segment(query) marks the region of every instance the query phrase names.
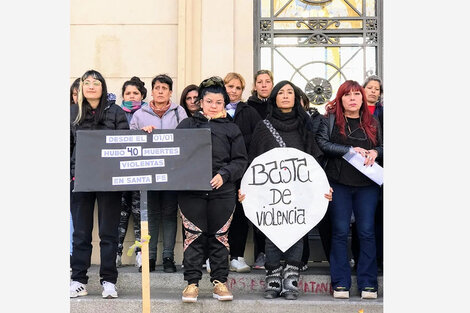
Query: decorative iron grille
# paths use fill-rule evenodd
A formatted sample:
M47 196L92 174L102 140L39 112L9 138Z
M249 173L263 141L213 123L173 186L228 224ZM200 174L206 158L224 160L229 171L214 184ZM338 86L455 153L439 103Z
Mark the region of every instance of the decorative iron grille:
M275 81L286 79L291 81L304 90L310 100L311 105L317 106L320 110L325 103L332 99L341 83L348 79L358 80L361 84L367 76L374 74L381 76L382 72L382 0L255 0L254 37L255 57L253 70L266 69L273 71Z

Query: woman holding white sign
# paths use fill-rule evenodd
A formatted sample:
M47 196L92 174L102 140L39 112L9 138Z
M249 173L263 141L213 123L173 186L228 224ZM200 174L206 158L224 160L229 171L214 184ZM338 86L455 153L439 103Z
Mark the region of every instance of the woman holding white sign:
M346 161L343 156L352 149L364 158L364 166L372 166L377 158L381 158L383 151L380 125L367 108L367 101L364 89L358 82L349 80L339 87L336 98L328 104L326 118L322 120L317 135L317 142L327 158L325 170L331 185L335 191L335 196L329 207L332 229L332 236L330 258L330 268L332 285L335 298L349 298L349 292L351 285L351 271L348 258L348 244L347 239L349 231L351 216L354 212L360 247L357 268L357 282L362 298L376 298L378 285L375 234L375 214L379 193L379 186Z
M212 148L212 178L210 182L213 191L187 191L179 193L178 199L185 232L184 251L184 279L188 282L188 286L183 290L182 302L196 302L198 295L198 284L202 276L202 265L205 260L205 251L208 250L211 270L209 280L214 284L213 297L221 301L232 300L233 296L226 285L229 270L228 261L229 252L228 233L235 207L236 195L236 183L242 176L247 165L247 154L242 134L238 126L227 118L225 107L230 101L222 79L218 77L212 77L203 81L198 88L198 97L203 112L198 111L192 116L182 121L177 128L209 128L211 132Z
M103 287L102 298L114 298L118 297L115 286L118 275L115 261L118 247L118 226L120 218L120 206L121 192L74 192L74 198L75 204L72 208L72 215L74 228L73 239L73 253L71 259L71 266L72 270L70 288L70 298L87 295L86 285L88 281L87 271L90 266L92 251L92 236L95 201L98 205L98 210L100 246L100 283ZM107 101L107 88L105 80L99 72L90 69L81 77L78 96L78 104L71 105L71 129L73 136L73 154L71 160L71 175L75 178L76 130L115 130L130 129L124 111L118 106Z
M310 130L311 119L302 107L300 101L300 96L294 84L288 81L280 81L273 89L268 99L268 114L266 119L258 123L253 133L249 154L250 162L256 157L276 147L292 147L312 155L318 162L322 156L322 152L316 144L314 135ZM296 300L299 293L297 284L298 284L303 246L303 238L299 240L283 253L270 239L266 238L265 248L266 256L265 266L266 270L266 284L264 298L271 299L281 296L289 300ZM331 200L331 192L324 196ZM285 267L281 263L282 256L285 260Z

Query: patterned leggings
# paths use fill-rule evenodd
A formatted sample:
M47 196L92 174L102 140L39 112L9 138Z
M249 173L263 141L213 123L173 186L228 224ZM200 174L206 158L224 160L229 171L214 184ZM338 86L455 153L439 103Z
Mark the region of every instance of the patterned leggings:
M122 256L123 249L123 245L127 230L128 226L129 219L131 214L133 215L134 232L135 236L135 240L140 241L141 234L140 225L140 191L126 191L122 193L121 202L121 215L118 229L119 233L118 254ZM140 249L141 248L136 248L136 254Z

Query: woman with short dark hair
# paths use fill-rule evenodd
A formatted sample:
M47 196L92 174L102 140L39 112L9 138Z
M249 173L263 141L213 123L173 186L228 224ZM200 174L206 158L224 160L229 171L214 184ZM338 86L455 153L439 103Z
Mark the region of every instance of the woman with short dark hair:
M178 201L185 232L184 253L184 279L189 283L183 292L182 302L196 302L199 290L198 284L202 276L202 266L206 257L206 248L210 262L210 281L214 284L213 297L221 301L232 300L233 296L226 285L229 270L228 263L229 250L228 233L235 207L236 194L235 183L242 177L247 165L247 155L243 137L237 125L228 119L225 107L230 101L221 77L212 77L203 81L198 88L198 97L202 110L197 112L192 116L184 120L178 125L177 129L194 128L209 128L211 132L212 152L212 178L210 182L213 189L209 191L186 191L178 193Z

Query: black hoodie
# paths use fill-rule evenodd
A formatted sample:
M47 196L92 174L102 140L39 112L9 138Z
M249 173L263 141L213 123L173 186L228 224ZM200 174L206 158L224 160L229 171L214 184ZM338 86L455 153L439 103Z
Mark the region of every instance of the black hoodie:
M238 126L226 118L220 118L208 120L201 112L196 112L194 115L183 120L180 123L176 128L178 129L197 128L208 128L211 130L212 152L212 177L219 173L222 177L224 185L229 182L233 185L237 180L241 179L247 166L247 154L242 134Z
M248 98L247 103L249 105L256 109L256 110L262 119L265 119L267 115L268 111L267 110L267 103L268 105L267 99L263 100L259 99L256 92L254 92L254 94Z

